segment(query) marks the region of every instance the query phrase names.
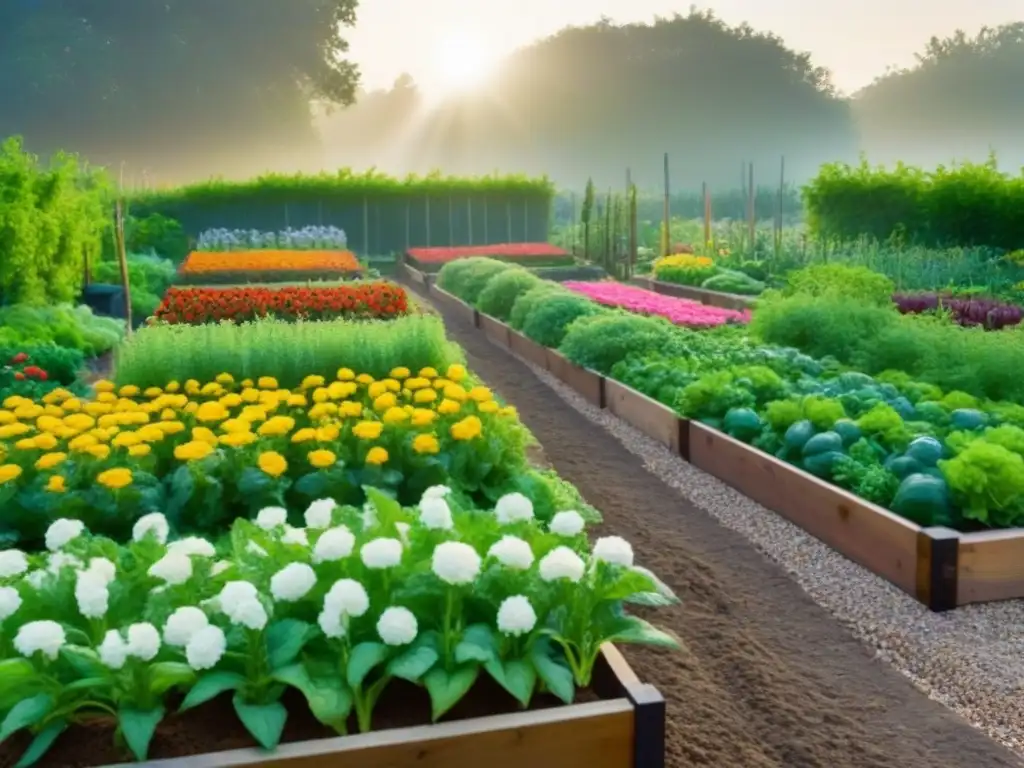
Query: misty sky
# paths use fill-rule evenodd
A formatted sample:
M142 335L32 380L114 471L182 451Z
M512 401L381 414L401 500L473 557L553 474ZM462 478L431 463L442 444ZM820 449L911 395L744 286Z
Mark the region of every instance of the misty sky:
M592 23L604 15L617 22L650 21L656 15L687 14L689 2L677 0L361 0L356 28L347 31L352 57L362 68L364 88L388 87L401 72L409 71L425 90L439 90L442 80L439 47L455 36L478 35L488 50L502 54L566 26ZM729 25L747 21L756 29L775 32L793 49L811 52L815 63L831 68L837 87L849 93L869 83L889 65L908 66L932 35L945 36L960 28L973 35L984 25L994 26L1024 19L1024 0L706 0L697 7L713 9Z

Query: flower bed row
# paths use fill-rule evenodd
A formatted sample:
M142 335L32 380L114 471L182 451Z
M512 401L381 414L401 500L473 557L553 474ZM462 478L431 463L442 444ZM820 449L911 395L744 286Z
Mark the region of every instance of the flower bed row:
M641 314L663 317L674 324L695 328L707 328L729 323L749 323L750 312L725 309L705 305L698 302L664 296L647 290L611 281L596 282L566 282L561 284L567 289L580 294L605 306L620 308Z
M959 298L932 292L931 293L895 294L892 299L902 314L940 313L948 313L955 322L966 327L979 327L989 330L998 330L1019 325L1024 319L1024 309L1018 306L990 299L976 298Z
M294 280L333 279L358 276L361 268L354 254L349 251L311 251L264 249L226 252L199 251L191 252L179 269L178 283L227 283L286 282Z
M573 264L573 257L565 249L546 243L510 243L481 246L442 247L427 247L409 248L406 252L406 257L416 267L424 271L436 271L445 264L460 259L483 256L536 267L547 266L569 266Z
M408 310L407 294L401 287L389 282L379 281L329 287L237 288L170 288L153 316L160 321L172 324L198 324L225 321L246 322L269 316L291 320L331 320L341 318L386 319L406 314Z
M221 228L206 230L200 234L196 245L197 251L246 251L258 249L315 250L332 250L345 249L347 245L347 236L343 229L331 226L308 226L300 229L288 228L284 230L272 232L265 232L257 230L232 230Z

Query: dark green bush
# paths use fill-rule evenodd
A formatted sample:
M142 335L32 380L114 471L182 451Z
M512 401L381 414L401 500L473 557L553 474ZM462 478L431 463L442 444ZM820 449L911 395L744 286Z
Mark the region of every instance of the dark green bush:
M883 307L891 307L895 286L891 279L866 267L832 263L815 265L788 274L783 294L789 296L802 295L816 297L832 297L857 300L862 303Z
M479 295L476 306L479 311L503 321L508 320L516 300L524 294L541 283L540 278L525 269L517 267L504 271L491 278Z
M643 356L670 347L673 343L674 327L665 320L622 312L605 310L599 314L580 318L570 326L559 348L566 357L576 364L594 369L602 373L608 373L615 364L632 354Z
M517 298L510 313L509 320L509 325L516 330L522 331L527 319L536 306L549 297L555 295L571 293L554 282L542 282Z
M580 317L587 317L608 311L584 297L572 294L566 291L547 295L537 303L526 318L522 331L529 338L546 347L559 348L569 326Z

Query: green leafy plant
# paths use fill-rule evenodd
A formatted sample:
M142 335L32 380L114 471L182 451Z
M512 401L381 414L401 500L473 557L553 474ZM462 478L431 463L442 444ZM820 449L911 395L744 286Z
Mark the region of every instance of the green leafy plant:
M503 321L507 321L517 300L528 291L540 284L540 278L527 270L519 268L507 270L498 274L489 280L479 295L476 306L479 311Z

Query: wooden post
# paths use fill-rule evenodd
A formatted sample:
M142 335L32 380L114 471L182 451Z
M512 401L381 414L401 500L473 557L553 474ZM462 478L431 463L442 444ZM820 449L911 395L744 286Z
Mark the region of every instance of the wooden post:
M611 230L612 224L612 193L609 187L606 199L604 249L605 268L608 272L613 272L607 268L612 265L613 260L612 245L612 234Z
M576 241L577 225L577 218L576 197L575 192L571 192L571 223L570 227L571 235L571 252L575 260L577 243Z
M637 198L637 189L635 184L631 184L630 191L629 214L629 238L630 242L629 273L630 278L634 275L635 269L638 246Z
M667 152L664 155L664 199L663 224L664 228L662 240L663 251L662 255L665 256L669 255L671 248L670 212L670 186L669 163L669 156Z
M707 182L704 182L702 187L704 210L704 241L705 249L708 248L711 242L711 200L709 188Z
M130 336L132 332L132 313L131 298L125 241L124 224L124 215L120 195L116 201L115 218L115 240L120 269L122 285L124 294L124 305L127 329L125 335Z
M363 257L365 258L369 257L369 221L368 198L364 195L363 204Z
M756 239L756 195L754 187L754 163L750 162L748 168L748 224L749 246L749 252L751 256L755 253Z
M426 246L431 247L430 215L430 208L429 193L425 197L426 235Z
M471 194L467 194L467 210L468 232L469 245L474 246L473 229L472 199Z

